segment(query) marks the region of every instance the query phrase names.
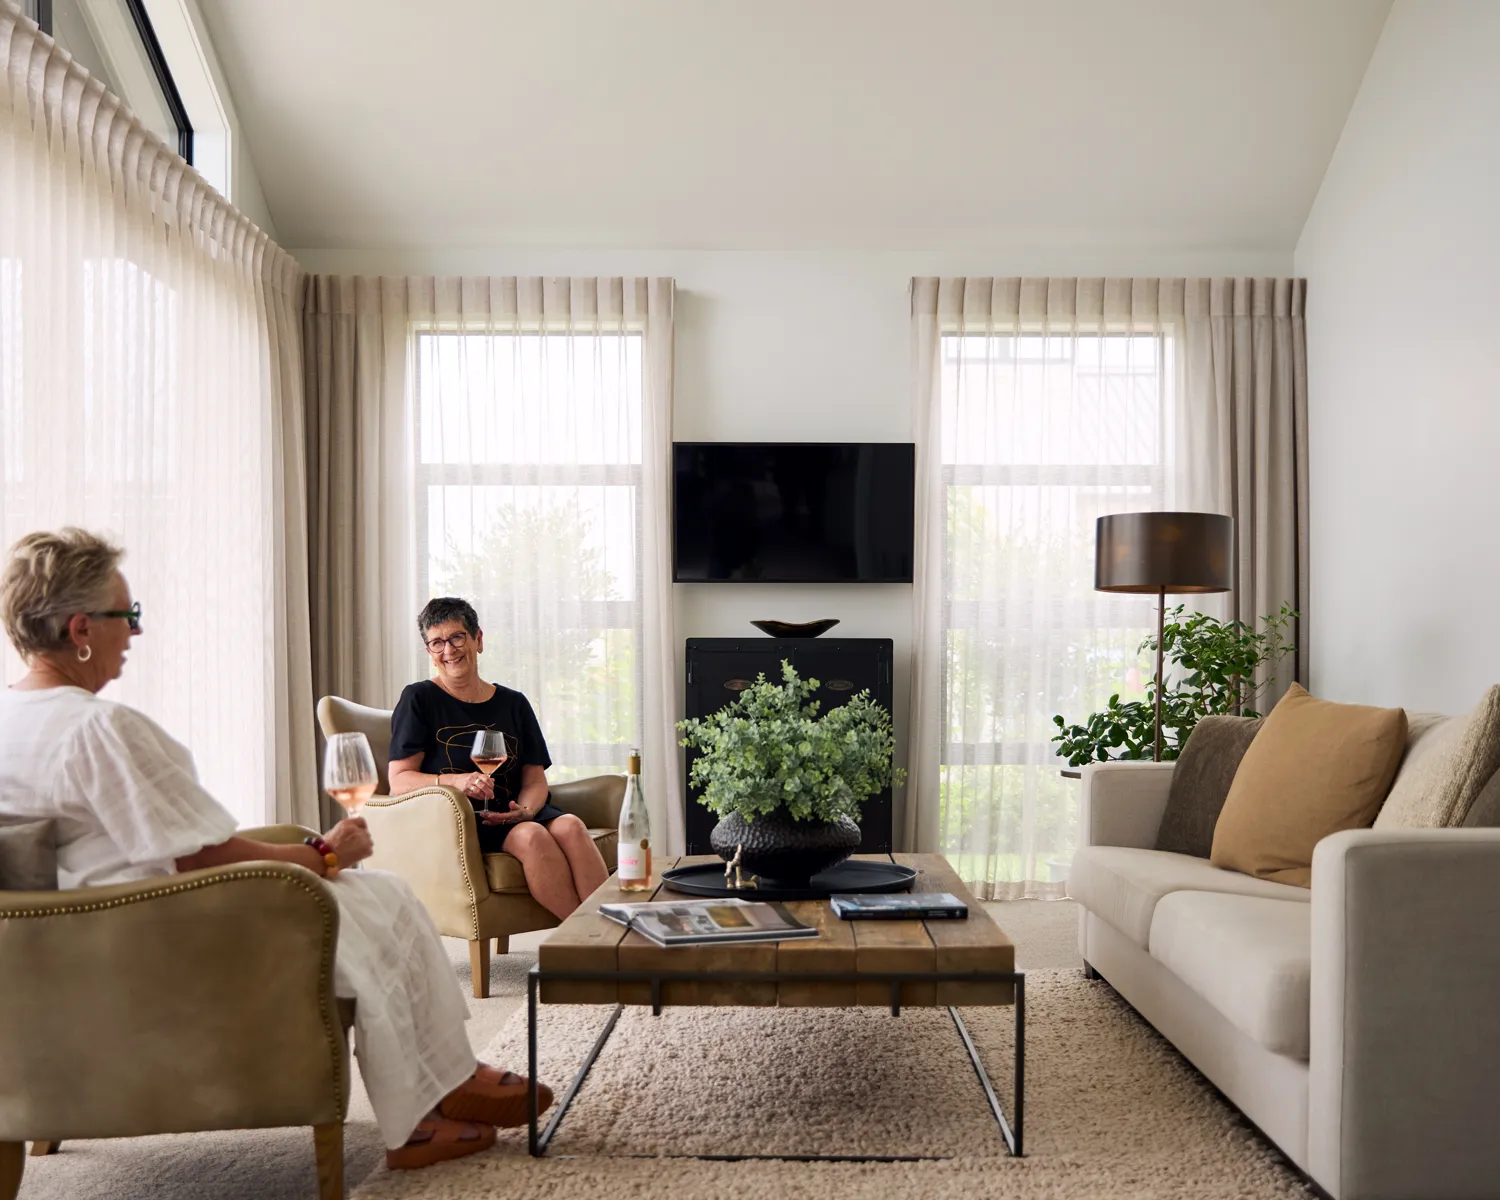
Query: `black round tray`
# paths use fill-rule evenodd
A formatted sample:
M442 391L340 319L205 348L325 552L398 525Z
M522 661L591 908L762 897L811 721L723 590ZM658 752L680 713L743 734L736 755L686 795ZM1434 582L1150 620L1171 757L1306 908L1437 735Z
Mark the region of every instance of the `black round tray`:
M795 900L824 899L834 893L889 893L909 890L917 873L916 869L887 862L847 860L812 877L807 887L783 887L757 882L757 886L738 889L726 887L723 862L676 868L662 872L663 885L669 890L692 895L770 900ZM751 877L745 874L747 885Z

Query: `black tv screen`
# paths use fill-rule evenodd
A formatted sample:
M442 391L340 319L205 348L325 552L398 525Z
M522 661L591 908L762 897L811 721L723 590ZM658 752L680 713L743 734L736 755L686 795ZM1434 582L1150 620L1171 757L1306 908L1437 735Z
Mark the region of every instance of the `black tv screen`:
M911 443L738 443L674 442L674 580L680 582L912 582L915 448Z

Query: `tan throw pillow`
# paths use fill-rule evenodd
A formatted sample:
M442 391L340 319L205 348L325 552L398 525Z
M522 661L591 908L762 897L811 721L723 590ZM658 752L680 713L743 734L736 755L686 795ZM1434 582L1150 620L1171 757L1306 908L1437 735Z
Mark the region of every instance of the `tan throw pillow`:
M1500 767L1500 684L1490 688L1477 706L1466 715L1439 721L1417 739L1409 739L1409 748L1387 798L1374 823L1376 828L1436 828L1462 825L1477 796Z
M1241 761L1215 828L1210 860L1213 864L1274 881L1306 887L1310 885L1313 848L1322 838L1340 830L1370 826L1387 794L1406 746L1407 725L1405 711L1335 703L1314 698L1295 683L1267 718Z

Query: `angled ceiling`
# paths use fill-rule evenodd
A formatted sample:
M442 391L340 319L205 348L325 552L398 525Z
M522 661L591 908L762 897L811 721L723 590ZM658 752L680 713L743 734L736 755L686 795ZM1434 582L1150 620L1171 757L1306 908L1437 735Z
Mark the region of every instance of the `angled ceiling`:
M282 242L296 248L527 246L827 249L978 249L1021 242L1292 250L1390 8L1388 0L427 0L201 0Z

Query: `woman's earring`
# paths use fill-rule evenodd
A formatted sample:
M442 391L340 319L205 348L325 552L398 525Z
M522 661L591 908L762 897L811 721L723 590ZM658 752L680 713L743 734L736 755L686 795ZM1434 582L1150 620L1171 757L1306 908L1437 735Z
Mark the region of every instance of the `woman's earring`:
M92 650L91 646L85 645L76 652L77 661L84 662L89 661L92 655Z

